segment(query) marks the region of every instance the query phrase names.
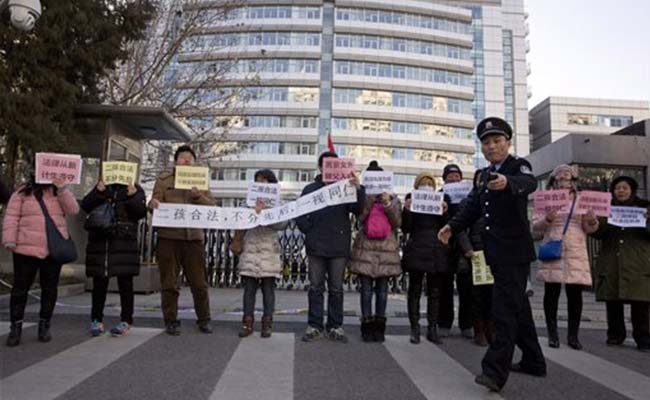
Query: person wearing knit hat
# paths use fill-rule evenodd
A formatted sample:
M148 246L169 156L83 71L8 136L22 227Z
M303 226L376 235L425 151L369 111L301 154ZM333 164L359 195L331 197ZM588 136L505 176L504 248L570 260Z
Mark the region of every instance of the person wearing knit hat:
M627 335L625 326L624 313L625 303L630 304L633 336L639 351L650 352L650 262L650 218L647 218L646 227L620 227L609 224L607 217L599 217L599 229L591 235L601 241L602 246L596 262L594 276L597 280L595 285L597 301L606 301L607 315L607 346L618 346L623 344ZM646 217L650 216L650 202L637 196L638 184L634 178L627 176L619 176L612 181L610 188L612 195L612 206L641 208L646 209Z
M450 202L447 195L443 204L444 215L414 214L411 210L411 195L407 194L405 202L405 206L402 212L402 232L409 237L403 251L402 268L409 273L409 282L407 298L407 307L411 330L410 339L411 343L416 344L420 343L420 302L423 280L426 274L427 306L427 319L428 325L426 338L436 344L442 344L437 327L440 309L440 294L442 286L449 268L448 258L449 254L448 248L438 240L437 233L447 220L447 206ZM415 178L414 189L435 191L435 176L429 172L422 172Z
M389 278L400 275L402 271L400 263L398 229L401 224L401 203L396 195L386 192L379 194L371 194L366 197L364 209L357 219L360 228L354 241L350 262L350 271L358 276L361 288L360 292L361 320L361 337L364 342L383 342L385 338L386 320L386 310L388 298L388 286ZM377 161L371 161L366 171L383 171ZM373 292L375 296L375 313L372 312L372 304Z
M458 239L451 245L450 264L450 270L446 280L442 287L442 291L440 295L440 314L438 323L439 333L441 337L445 337L449 336L455 315L454 306L454 280L458 291L459 304L458 311L458 325L464 338L472 339L474 335L472 328L473 324L472 297L472 278L470 264L467 260L463 259L466 253L460 245L462 239ZM456 183L462 181L463 175L459 166L455 164L449 164L444 167L442 176L445 184ZM459 204L450 204L449 211L450 219L454 216L459 207ZM466 233L463 233L464 245L468 242Z
M562 256L559 260L545 261L541 260L537 275L538 279L544 282L544 308L549 347L556 348L560 347L557 322L558 303L561 291L562 284L564 284L567 298L568 316L568 331L567 342L570 347L576 350L582 349L582 345L578 338L578 334L582 311L582 292L583 288L592 286L591 268L589 262L586 237L598 229L598 221L592 211L585 215L570 214L561 214L556 211L551 211L543 215L536 215L533 220L533 229L543 234L545 242L556 240L562 240ZM547 189L552 190L569 190L574 198L577 194L577 181L578 175L576 169L565 164L556 167L552 172L549 178ZM565 224L567 228L564 234Z

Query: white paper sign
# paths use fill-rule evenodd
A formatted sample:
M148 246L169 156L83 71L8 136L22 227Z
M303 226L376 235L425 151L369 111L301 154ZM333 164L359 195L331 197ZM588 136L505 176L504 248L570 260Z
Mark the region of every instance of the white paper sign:
M647 209L638 207L611 206L611 215L608 219L608 224L620 227L636 227L645 228L647 223Z
M255 207L256 203L258 199L264 202L265 205L269 208L275 207L280 205L280 185L276 183L263 183L251 182L249 185L246 202L249 207Z
M299 198L295 201L276 207L265 209L258 215L253 208L201 206L200 205L160 203L158 208L153 213L152 225L160 227L209 229L235 229L239 230L250 229L260 225L264 226L286 221L331 206L357 202L357 190L347 179L327 186Z
M443 192L449 196L450 196L452 204L458 204L462 202L468 195L471 191L473 187L473 183L469 181L462 181L460 182L450 183L443 185Z
M443 215L443 207L444 193L425 190L414 190L411 195L412 202L411 207L412 212L427 214L439 215Z
M362 184L365 188L366 195L377 195L385 192L389 193L393 193L394 189L394 173L390 171L364 171L362 177Z

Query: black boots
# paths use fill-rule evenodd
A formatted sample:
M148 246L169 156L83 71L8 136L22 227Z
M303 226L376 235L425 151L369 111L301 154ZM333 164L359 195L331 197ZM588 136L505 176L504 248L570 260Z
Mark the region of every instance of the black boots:
M435 344L442 344L442 341L439 336L436 325L434 324L428 326L426 338L431 342Z
M361 317L361 337L364 342L385 342L386 317L375 316L373 317Z
M387 317L375 316L375 324L374 341L377 342L384 342L385 340L386 318Z
M39 319L38 330L38 340L41 342L47 342L51 341L52 338L50 334L50 321L45 319L41 319L40 321Z
M413 344L419 344L420 342L420 337L421 333L419 324L415 324L417 325L411 325L410 342Z
M19 322L11 323L10 332L7 338L6 343L7 347L14 347L19 345L20 343L22 332L22 321Z
M554 348L559 348L560 344L557 325L557 319L547 318L547 323L548 343L549 347Z
M486 334L487 329L487 325L485 320L474 320L474 343L481 347L488 347L488 342Z

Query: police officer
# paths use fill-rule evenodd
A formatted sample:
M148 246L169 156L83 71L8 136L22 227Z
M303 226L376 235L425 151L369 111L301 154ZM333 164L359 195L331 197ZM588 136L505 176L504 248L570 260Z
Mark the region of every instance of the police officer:
M481 142L482 152L491 165L479 171L479 183L468 196L467 203L439 233L439 238L443 243L448 242L451 236L467 229L480 217L484 217L485 227L483 234L487 264L491 267L495 282L493 290L493 315L496 325L496 335L482 361L482 373L476 377L476 382L494 391L500 391L506 382L510 371L525 373L536 376L546 376L546 364L539 343L526 290L526 284L531 262L536 259L527 214L527 196L536 189L536 181L532 173L530 164L526 160L511 156L508 152L513 132L509 124L500 118L490 117L481 121L477 127L477 134ZM511 365L515 345L519 346L523 354L520 362Z

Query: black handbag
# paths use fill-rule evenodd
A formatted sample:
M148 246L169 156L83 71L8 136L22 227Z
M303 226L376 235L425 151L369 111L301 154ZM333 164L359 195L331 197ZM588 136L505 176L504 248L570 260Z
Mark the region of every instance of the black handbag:
M106 233L111 233L115 226L116 220L114 207L112 202L107 201L92 210L88 215L85 222L84 227L87 231Z
M37 199L39 203L45 218L48 247L49 256L55 261L60 264L64 264L72 262L76 260L78 256L76 246L72 238L65 239L58 229L54 221L51 217L42 198Z

